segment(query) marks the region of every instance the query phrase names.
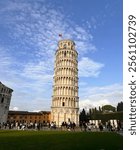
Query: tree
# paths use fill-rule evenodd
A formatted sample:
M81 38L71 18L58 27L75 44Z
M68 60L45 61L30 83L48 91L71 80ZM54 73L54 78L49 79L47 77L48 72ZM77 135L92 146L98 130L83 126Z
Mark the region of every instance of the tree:
M118 103L117 108L118 113L119 111L123 111L123 102L122 101Z
M87 121L88 119L87 115L85 111L85 109L83 109L81 113L80 111L80 121Z
M102 111L105 112L105 111L108 112L110 111L115 112L116 108L111 105L106 105L102 106Z
M92 109L89 109L89 115L92 115Z
M101 114L102 110L101 107L99 105L99 111Z
M95 109L95 113L97 113L97 108L95 107L94 111Z

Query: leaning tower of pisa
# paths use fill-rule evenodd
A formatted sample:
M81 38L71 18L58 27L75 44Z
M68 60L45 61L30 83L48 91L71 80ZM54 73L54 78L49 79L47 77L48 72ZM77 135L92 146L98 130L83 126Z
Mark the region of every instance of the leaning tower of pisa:
M78 123L79 125L79 106L78 87L78 62L77 57L78 59L78 54L75 48L75 44L73 41L69 40L60 40L58 43L58 48L55 54L55 59L54 76L54 80L53 91L51 113L51 120L55 122L57 126L61 126L62 122L70 122L68 121L75 122L77 126Z

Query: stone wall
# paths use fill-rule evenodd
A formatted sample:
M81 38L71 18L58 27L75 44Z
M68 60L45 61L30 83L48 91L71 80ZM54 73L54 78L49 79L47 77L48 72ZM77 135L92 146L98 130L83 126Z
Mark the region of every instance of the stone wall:
M1 123L6 123L7 122L7 118L10 104L12 94L13 90L9 88L0 82L0 123L3 124Z

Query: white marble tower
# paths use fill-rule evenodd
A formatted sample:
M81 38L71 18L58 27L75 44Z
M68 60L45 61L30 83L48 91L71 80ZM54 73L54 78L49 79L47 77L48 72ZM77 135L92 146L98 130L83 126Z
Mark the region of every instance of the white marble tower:
M52 108L51 115L51 120L55 122L57 126L61 126L62 122L70 122L68 121L75 122L77 126L79 123L79 106L78 87L78 62L77 57L78 59L78 54L75 48L75 43L71 40L60 40L58 44L58 48L55 54L55 59L54 78L53 92L52 101L52 105L51 110Z

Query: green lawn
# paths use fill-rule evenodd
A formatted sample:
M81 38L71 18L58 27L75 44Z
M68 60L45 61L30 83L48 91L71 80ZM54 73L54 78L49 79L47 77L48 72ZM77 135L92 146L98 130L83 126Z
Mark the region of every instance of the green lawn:
M122 150L123 144L123 137L120 135L115 133L103 132L74 132L54 131L16 131L4 130L0 130L0 150Z

